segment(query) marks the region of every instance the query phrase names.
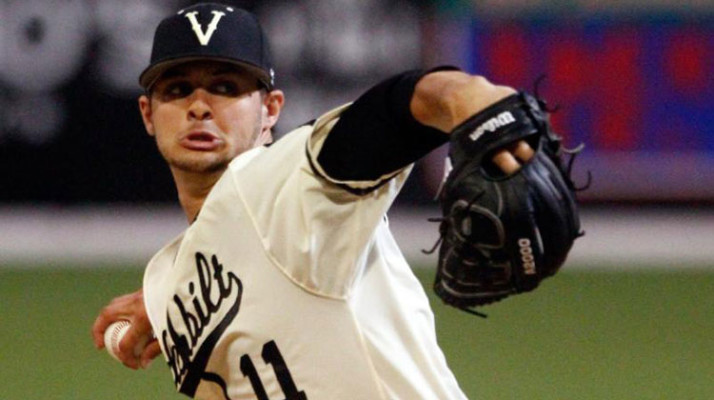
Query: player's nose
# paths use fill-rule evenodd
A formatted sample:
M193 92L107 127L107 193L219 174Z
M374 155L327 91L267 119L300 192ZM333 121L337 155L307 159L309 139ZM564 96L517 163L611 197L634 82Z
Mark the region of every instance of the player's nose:
M212 118L212 114L210 104L208 100L209 93L202 89L197 89L190 95L189 100L188 118L191 120L203 120Z

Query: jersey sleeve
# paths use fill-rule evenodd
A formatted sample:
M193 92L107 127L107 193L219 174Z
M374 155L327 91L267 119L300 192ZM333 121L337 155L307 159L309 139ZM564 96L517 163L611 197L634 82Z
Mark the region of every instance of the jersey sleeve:
M425 74L436 71L456 69L448 65L427 71L418 70L408 71L390 78L376 85L361 96L348 108L343 112L321 147L314 161L319 172L327 178L337 182L346 181L348 188L358 186L362 191L368 182L378 184L394 172L416 161L437 147L447 142L448 136L436 129L419 123L413 116L410 109L411 100L417 83Z
M343 113L351 109L355 105L347 104L329 113L317 120L313 126L313 131L307 143L306 154L309 165L317 177L323 179L342 191L359 196L369 194L393 178L406 171L408 173L411 169L409 164L394 169L390 168L376 168L368 163L372 161L368 159L362 161L362 167L366 169L372 169L372 175L348 175L334 174L334 169L326 168L320 160L325 144L332 135L334 129L341 119ZM351 156L349 148L343 147L346 158ZM330 151L334 157L342 152Z

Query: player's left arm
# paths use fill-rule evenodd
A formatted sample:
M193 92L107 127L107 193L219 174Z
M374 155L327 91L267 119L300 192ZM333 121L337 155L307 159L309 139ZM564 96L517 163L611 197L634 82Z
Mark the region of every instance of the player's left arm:
M516 93L513 88L492 83L482 76L466 74L460 71L435 71L422 77L416 85L410 104L410 110L416 121L424 125L434 127L445 133L450 133L465 121L495 103ZM507 174L515 173L520 168L521 164L531 159L534 155L534 151L526 141L521 140L495 152L492 157L492 161Z
M473 75L449 68L429 72L423 71L409 71L390 78L373 87L360 97L343 113L325 141L318 158L321 167L333 180L348 181L372 181L406 167L449 140L447 134L462 122L494 103L516 92L513 88L494 84L482 76ZM497 153L493 160L507 172L520 168L518 160L525 161L533 155L526 142L522 142Z
M453 70L442 70L433 72L425 75L417 82L410 103L410 111L414 118L422 124L436 128L445 133L449 133L468 118L481 111L490 105L516 92L513 88L494 84L484 77Z

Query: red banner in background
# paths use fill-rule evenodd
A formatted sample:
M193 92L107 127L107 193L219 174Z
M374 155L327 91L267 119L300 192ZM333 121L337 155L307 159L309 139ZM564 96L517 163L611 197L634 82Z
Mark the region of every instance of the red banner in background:
M469 68L496 81L533 91L536 79L545 76L537 91L559 110L552 115L554 125L571 147L584 142L588 147L578 168L591 169L595 179L593 189L583 194L585 198L595 200L672 201L714 201L714 53L714 20L656 19L597 19L574 20L562 18L545 21L541 19L493 22L471 20L466 39Z

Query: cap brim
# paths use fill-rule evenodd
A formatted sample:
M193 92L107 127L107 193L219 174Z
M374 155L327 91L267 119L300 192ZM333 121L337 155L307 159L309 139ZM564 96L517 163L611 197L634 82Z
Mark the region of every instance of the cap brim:
M146 90L149 90L164 73L168 70L179 65L194 61L205 61L203 60L223 62L237 66L245 70L249 73L253 75L271 91L273 87L272 77L266 71L261 68L249 63L227 58L202 55L200 56L186 56L162 61L154 64L146 68L141 74L139 80L140 85Z

